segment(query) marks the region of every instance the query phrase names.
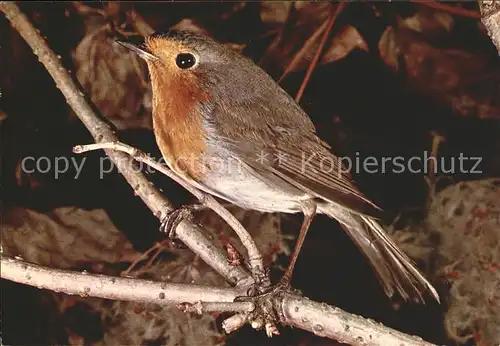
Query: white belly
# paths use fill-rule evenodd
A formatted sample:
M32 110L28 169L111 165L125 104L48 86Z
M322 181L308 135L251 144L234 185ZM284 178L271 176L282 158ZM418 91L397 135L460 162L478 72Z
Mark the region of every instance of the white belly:
M300 201L311 198L308 195L285 182L280 186L263 180L249 167L242 164L228 155L222 160L218 160L215 165L212 159L211 169L205 174L201 184L196 183L197 187L206 192L246 209L250 209L263 212L272 212L295 213L301 211L300 205Z

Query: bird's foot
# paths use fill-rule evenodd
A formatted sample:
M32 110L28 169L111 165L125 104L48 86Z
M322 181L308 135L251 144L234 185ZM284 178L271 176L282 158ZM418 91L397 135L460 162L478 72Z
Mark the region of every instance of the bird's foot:
M240 296L236 297L234 301L244 302L247 301L253 301L259 298L269 297L277 294L283 292L288 292L292 290L289 280L282 278L279 283L268 287L264 287L252 286L248 291L248 296Z
M162 218L160 227L160 231L166 234L169 239L174 239L176 235L175 236L175 231L178 225L184 220L193 218L192 212L206 208L204 204L192 204L190 205L185 205L170 212Z
M236 297L233 301L244 302L250 302L254 303L255 309L247 316L248 320L254 329L260 329L264 328L268 337L280 334L277 325L281 319L279 315L277 306L281 300L282 295L293 290L290 285L289 280L283 279L278 284L265 288L253 287L248 291L249 295Z

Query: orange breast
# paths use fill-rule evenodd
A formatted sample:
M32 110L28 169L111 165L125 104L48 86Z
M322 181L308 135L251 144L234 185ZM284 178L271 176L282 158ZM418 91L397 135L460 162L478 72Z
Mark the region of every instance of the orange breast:
M198 103L209 100L209 95L201 91L194 75L171 77L152 75L153 91L153 123L156 140L162 154L167 164L180 175L200 181L206 173L207 168L201 161L201 157L206 150L205 135L205 130L203 126L203 116L199 112Z

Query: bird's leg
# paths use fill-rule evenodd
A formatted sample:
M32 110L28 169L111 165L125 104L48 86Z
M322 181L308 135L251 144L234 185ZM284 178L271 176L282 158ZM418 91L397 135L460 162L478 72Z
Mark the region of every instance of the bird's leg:
M254 292L258 292L247 296L242 296L236 297L234 301L251 301L256 298L272 295L284 291L289 290L293 272L299 254L306 237L308 231L314 217L316 214L317 204L312 200L301 201L301 208L304 215L304 219L301 228L296 245L292 254L290 263L285 273L278 284L273 286L262 289L252 290Z
M317 208L317 204L312 200L306 200L301 203L301 208L304 215L303 221L293 253L292 253L290 262L288 267L280 281L278 285L284 288L289 288L291 281L295 265L309 229L313 219L316 214Z
M192 212L199 210L206 209L206 206L203 204L191 204L189 205L184 205L168 213L162 218L160 227L160 231L161 231L167 234L168 238L173 239L175 238L175 231L177 227L183 220L188 219L192 217Z
M278 284L274 286L266 288L262 291L253 296L244 296L236 297L234 301L253 301L256 307L253 313L249 315L250 322L264 319L266 327L268 325L276 327L276 323L279 321L279 317L273 312L273 297L277 297L285 292L290 290L290 285L295 265L310 226L315 215L316 215L317 205L313 200L308 200L301 202L301 208L304 215L304 219L301 228L296 245L292 254L290 263L282 278ZM271 313L265 314L263 313L267 311L271 311Z

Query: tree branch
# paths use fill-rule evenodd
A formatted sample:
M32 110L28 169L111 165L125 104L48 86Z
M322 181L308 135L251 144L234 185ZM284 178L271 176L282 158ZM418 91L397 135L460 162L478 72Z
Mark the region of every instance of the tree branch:
M115 277L102 275L82 273L49 268L1 256L1 277L18 283L73 295L88 296L116 300L161 304L178 304L187 302L194 303L199 301L232 303L236 296L244 294L244 290L231 288L219 288L190 284L177 284L136 279Z
M480 10L482 18L482 22L486 28L490 37L492 41L495 45L500 55L500 2L496 0L478 0L478 3Z
M444 4L440 2L435 1L423 0L411 0L411 2L417 5L424 6L432 8L456 15L471 18L478 19L482 16L478 12L466 9L456 6Z
M111 299L148 302L162 304L196 303L202 301L206 308L223 307L232 311L249 311L253 306L239 303L234 305L230 304L249 285L253 283L253 279L239 267L234 267L229 265L224 254L207 240L196 226L184 220L176 229L176 236L232 284L240 283L239 289L228 289L189 285L162 283L151 281L78 273L54 269L50 269L13 259L1 257L1 278L59 292ZM275 309L283 324L295 326L329 338L340 340L355 345L385 345L427 346L431 344L362 318L290 293L281 293L277 296L269 296ZM0 9L30 46L52 77L74 111L91 133L97 143L118 141L109 125L98 118L57 57L48 47L43 39L14 2L0 2ZM104 150L138 195L157 217L161 218L172 209L171 205L158 190L154 188L144 176L130 169L134 163L131 157L123 153L112 150ZM233 316L226 320L226 329L235 330L242 326L252 312L244 312Z
M254 307L252 302L233 302L234 298L243 294L242 289L213 287L189 284L175 284L137 279L122 278L54 269L27 263L17 259L1 257L1 278L41 288L73 295L89 296L108 299L160 304L177 304L180 309L189 312L240 312L249 313ZM433 346L420 338L402 333L381 324L324 304L312 301L304 297L289 293L283 293L281 298L275 299L274 304L281 323L310 331L317 335L329 338L352 345L407 346ZM235 331L247 321L246 314L237 314L224 321L223 325L226 331Z
M182 186L197 198L201 203L215 212L231 226L248 252L250 267L254 278L265 278L264 271L263 260L255 242L247 231L236 218L213 197L200 191L186 182L173 171L162 165L146 154L135 148L117 141L118 142L92 144L88 145L79 145L74 147L73 150L76 154L101 149L110 149L126 153L136 160L144 163L166 175ZM266 282L266 286L270 286L270 282Z
M379 346L430 346L435 345L425 341L421 338L417 336L411 336L392 329L372 320L348 313L338 308L332 307L326 304L312 301L306 298L286 293L278 309L281 313L281 322L284 324L298 327L309 331L319 336L330 338L349 345Z
M109 124L99 118L86 100L82 91L78 89L73 80L56 55L47 45L45 41L23 13L19 9L14 2L0 2L0 9L6 16L12 25L30 46L39 60L45 67L75 113L88 129L97 143L106 142L113 142L118 140ZM216 271L223 276L232 284L247 285L252 284L253 280L241 267L230 266L227 262L225 254L214 246L197 226L187 221L182 221L176 229L176 234L179 239ZM133 170L134 164L133 159L123 153L112 150L104 150L117 167L134 191L160 220L174 209L169 201L155 188L149 182L144 175Z
M255 307L252 302L209 302L197 301L196 303L192 303L186 302L176 305L182 312L191 313L196 313L200 315L207 312L249 312L253 311Z

